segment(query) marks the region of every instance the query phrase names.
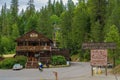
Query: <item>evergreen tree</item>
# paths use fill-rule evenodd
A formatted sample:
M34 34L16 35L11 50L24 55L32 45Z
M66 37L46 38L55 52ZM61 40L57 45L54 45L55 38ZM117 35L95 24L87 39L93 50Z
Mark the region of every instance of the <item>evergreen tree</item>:
M2 5L1 16L1 34L4 35L9 36L11 31L10 32L11 29L10 24L11 20L10 16L11 18L11 13L10 12L6 7L6 3L3 7Z
M96 22L99 22L100 25L99 27L101 27L99 28L100 30L94 30L94 31L100 31L99 33L101 33L101 35L99 36L99 40L100 42L103 41L103 37L105 36L103 34L104 25L105 25L105 16L106 14L105 14L106 13L106 0L88 0L88 11L89 11L89 15L90 15L91 31L93 31L92 29L95 29L95 28L94 28L95 26L94 25ZM91 34L91 37L93 37L94 35ZM93 41L95 41L94 39ZM96 26L97 27L97 26ZM96 29L97 29L97 28ZM97 33L97 32L96 32Z
M60 19L57 15L53 15L50 17L50 22L51 22L53 29L53 31L52 34L53 32L52 39L58 43L60 42ZM59 47L59 45L56 46Z
M72 24L73 20L72 20L74 15L73 12L75 7L73 1L72 0L68 0L67 6L67 10L62 13L61 16L61 25L60 29L61 33L61 39L60 46L64 48L68 48L71 49L72 47L72 43L71 45L72 40L71 42L72 38L71 36L70 38L72 29Z
M25 32L28 32L32 30L36 30L37 26L37 17L34 13L34 15L29 17L29 21L28 19L26 25L28 25L24 28Z
M33 29L36 29L37 23L36 12L35 11L34 0L29 0L27 10L26 8L25 15L22 15L26 17L22 19L24 20L25 19L23 26L25 24L24 28L24 32L27 32Z
M12 22L11 20L12 23L10 24L14 23L18 23L15 21L18 21L18 0L12 0L11 3L11 18Z
M19 37L19 30L17 24L13 24L12 27L12 36L13 40L14 40Z
M42 7L38 21L38 24L37 31L40 32L45 35L49 38L51 39L52 37L52 33L54 29L53 29L50 19L49 11L48 13L47 7L44 8Z
M88 24L89 16L88 18L87 8L84 2L80 2L78 6L76 7L73 19L72 28L72 44L74 53L81 53L81 49L82 43L83 43L85 39L84 38L85 34L89 31L87 31L89 28Z
M23 35L25 32L25 27L27 23L27 18L26 18L24 10L22 8L22 10L19 16L19 24L18 22L19 27L18 27L20 35Z
M34 0L29 0L27 9L28 15L30 15L34 13L35 11L35 9Z
M119 9L120 3L118 2L116 2L116 4L111 14L108 19L109 19L109 24L112 24L110 25L115 24L116 26L116 28L117 26L120 33L120 14L119 16L120 12L120 7ZM118 1L120 0L116 0Z
M1 30L0 32L0 56L3 54L2 49L3 51L2 47L1 42Z
M94 22L96 23L91 25L92 27L91 32L92 38L91 36L91 41L97 42L101 41L100 40L99 36L101 36L100 29L101 26L98 20L97 22Z
M61 14L64 10L65 9L63 4L62 0L59 1L61 2L57 1L54 7L55 11L55 13L59 18Z
M49 0L48 3L48 7L49 15L52 15L54 12L54 6L51 1L52 0Z
M111 59L112 57L114 61L114 67L116 65L116 61L114 60L118 60L119 62L120 58L119 56L120 56L119 52L120 54L120 36L118 28L114 25L112 25L112 27L111 25L109 29L108 27L108 32L106 34L105 38L105 42L114 42L116 45L115 53L109 52L109 56L107 56Z
M118 26L119 33L120 31L120 25L119 21L120 23L119 17L120 19L119 13L120 15L120 11L119 7L120 5L119 0L109 0L108 3L107 10L110 10L108 11L107 12L106 18L107 16L106 21L106 22L104 30L104 34L107 34L108 30L110 27L110 26L115 25L117 28ZM111 8L111 6L112 6L112 7Z
M5 54L10 52L14 49L16 48L12 46L14 46L14 43L10 36L9 37L7 36L2 36L1 39L2 52L2 54Z

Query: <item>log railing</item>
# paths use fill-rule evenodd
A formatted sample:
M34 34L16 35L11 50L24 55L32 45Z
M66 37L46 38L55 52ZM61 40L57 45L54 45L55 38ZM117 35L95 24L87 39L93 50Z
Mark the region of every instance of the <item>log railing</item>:
M16 49L16 51L36 51L47 50L51 50L51 47L49 46L17 46Z

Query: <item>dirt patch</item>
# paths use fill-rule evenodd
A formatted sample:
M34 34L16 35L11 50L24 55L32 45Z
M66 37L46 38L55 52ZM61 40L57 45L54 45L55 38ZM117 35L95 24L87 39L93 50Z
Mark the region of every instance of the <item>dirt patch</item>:
M15 54L5 54L7 55L3 55L3 57L7 58L8 57L14 57Z
M71 60L75 62L79 62L79 54L75 54L77 55L72 55L71 58Z
M116 74L120 74L120 65L119 65L117 66L113 69L113 72Z

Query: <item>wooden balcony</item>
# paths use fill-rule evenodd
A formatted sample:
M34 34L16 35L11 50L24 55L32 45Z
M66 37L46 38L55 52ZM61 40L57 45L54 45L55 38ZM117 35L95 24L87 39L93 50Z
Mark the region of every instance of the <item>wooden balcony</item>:
M51 50L51 46L17 46L16 49L16 51L41 51L45 50L46 51L50 51Z

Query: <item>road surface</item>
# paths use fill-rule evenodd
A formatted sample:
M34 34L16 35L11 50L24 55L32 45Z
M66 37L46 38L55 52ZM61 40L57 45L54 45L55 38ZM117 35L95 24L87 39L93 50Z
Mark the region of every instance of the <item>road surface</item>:
M120 80L120 76L116 76L112 74L108 73L107 77L105 74L106 73L100 74L94 74L94 76L91 76L91 67L89 62L83 63L85 62L72 62L70 67L56 68L44 68L44 70L45 71L41 72L37 69L25 69L17 71L14 71L10 69L8 70L0 70L0 80L55 80L55 76L53 72L54 72L54 71L58 73L58 80Z

